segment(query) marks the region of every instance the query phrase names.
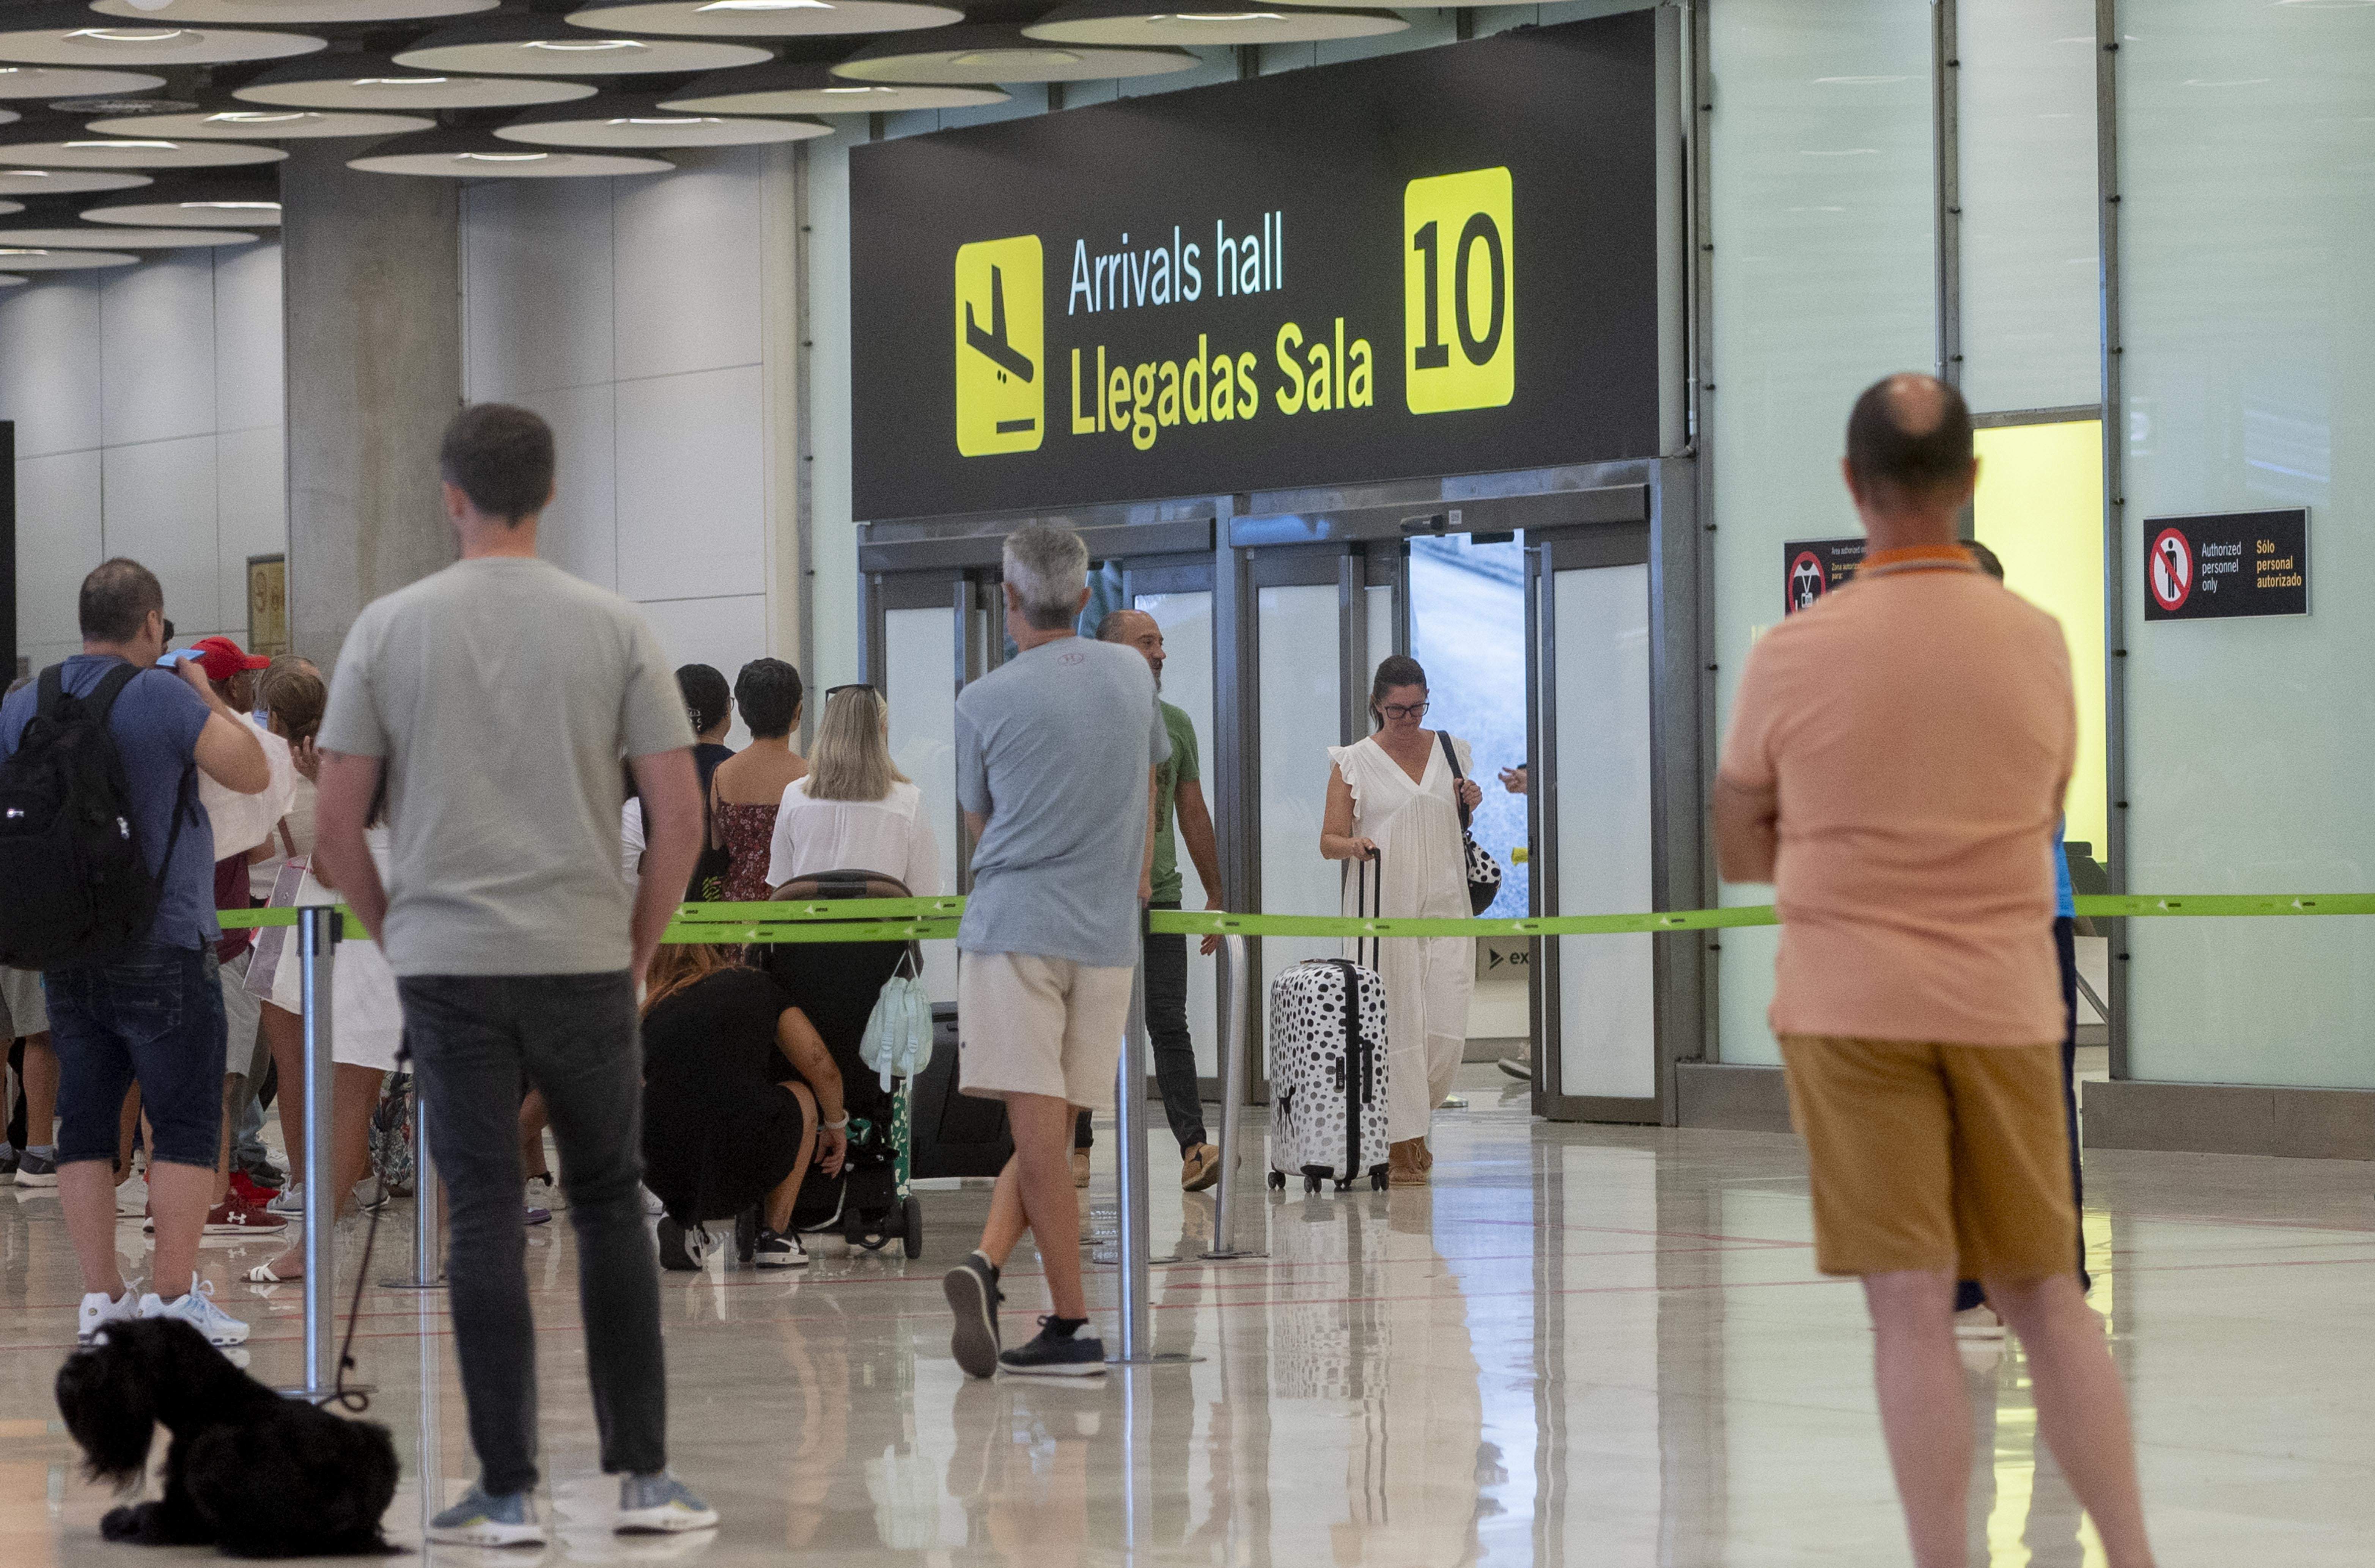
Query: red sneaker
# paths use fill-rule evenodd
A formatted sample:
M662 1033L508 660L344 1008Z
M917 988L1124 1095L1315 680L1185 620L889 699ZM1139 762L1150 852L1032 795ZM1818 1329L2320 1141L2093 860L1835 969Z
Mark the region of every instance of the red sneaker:
M276 1190L265 1187L255 1182L243 1171L235 1171L230 1175L229 1183L230 1195L236 1197L251 1208L262 1209L278 1195Z
M208 1213L203 1233L207 1238L233 1237L250 1234L274 1234L285 1230L287 1221L259 1207L250 1205L233 1193Z

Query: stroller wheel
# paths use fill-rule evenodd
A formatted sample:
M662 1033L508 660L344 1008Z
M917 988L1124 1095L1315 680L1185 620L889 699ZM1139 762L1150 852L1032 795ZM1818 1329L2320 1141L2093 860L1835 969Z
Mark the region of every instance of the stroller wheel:
M842 1231L845 1243L852 1247L860 1247L866 1244L867 1229L862 1215L853 1207L845 1207L843 1217Z
M1285 1185L1285 1173L1277 1170L1271 1170L1268 1174L1268 1185L1273 1190L1282 1190Z
M903 1244L905 1256L912 1259L919 1256L922 1250L923 1237L922 1214L919 1199L911 1195L904 1199L903 1206Z

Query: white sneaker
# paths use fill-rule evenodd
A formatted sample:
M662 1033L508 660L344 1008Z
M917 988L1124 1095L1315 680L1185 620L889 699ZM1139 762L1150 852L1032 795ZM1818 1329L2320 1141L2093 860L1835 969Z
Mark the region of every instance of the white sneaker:
M645 1218L656 1218L666 1212L666 1203L646 1186L639 1186Z
M1967 1310L1956 1313L1953 1317L1954 1331L1958 1339L1978 1340L2002 1340L2005 1335L2004 1326L2000 1316L1988 1305L1981 1303Z
M239 1344L248 1338L251 1327L214 1304L212 1285L194 1276L189 1292L168 1303L153 1292L141 1296L138 1315L145 1319L174 1318L187 1323L207 1336L209 1343L220 1347Z
M544 1208L549 1213L560 1213L567 1208L565 1194L558 1182L549 1173L528 1176L526 1185L526 1203L528 1207Z
M77 1344L91 1345L101 1328L110 1323L133 1321L140 1315L140 1299L128 1284L122 1297L112 1299L104 1292L89 1292L82 1296L78 1310Z
M283 1191L267 1201L265 1207L268 1213L291 1218L301 1218L304 1211L304 1186L301 1182L290 1181Z

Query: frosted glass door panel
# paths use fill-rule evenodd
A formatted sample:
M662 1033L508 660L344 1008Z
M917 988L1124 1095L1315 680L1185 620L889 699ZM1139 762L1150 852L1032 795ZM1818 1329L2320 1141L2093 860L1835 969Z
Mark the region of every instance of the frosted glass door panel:
M890 610L885 615L886 688L892 754L899 769L922 790L928 818L939 844L944 891L954 892L959 864L953 751L955 613L954 607ZM955 1001L955 948L949 942L925 942L925 983L934 1002Z
M2130 886L2137 893L2375 891L2375 819L2365 801L2375 758L2375 628L2362 609L2375 578L2375 488L2369 485L2369 431L2375 427L2375 294L2366 286L2367 257L2375 252L2375 204L2368 200L2369 139L2375 105L2375 8L2154 0L2120 53L2125 529L2113 561L2125 581ZM2130 1073L2138 1079L2375 1089L2375 922L2327 919L2130 922ZM2141 557L2151 518L2293 508L2309 509L2312 614L2301 617L2145 622Z
M1353 673L1364 697L1364 705L1377 666L1395 652L1395 620L1394 589L1389 586L1368 586L1364 589L1364 599L1367 667ZM1365 727L1374 721L1364 720Z
M1209 808L1212 797L1213 687L1211 595L1207 591L1163 595L1139 595L1134 607L1154 617L1164 635L1166 661L1162 678L1162 698L1188 714L1198 737L1199 771ZM1199 1077L1219 1077L1219 1038L1217 1025L1217 957L1203 957L1198 941L1188 941L1188 1015ZM1181 907L1188 910L1204 909L1209 894L1189 853L1185 834L1179 834L1177 860L1182 878Z
M1329 584L1260 588L1258 592L1258 666L1259 685L1261 913L1333 915L1340 908L1341 874L1338 864L1321 859L1318 843L1330 767L1327 749L1341 733L1338 588ZM1306 958L1338 956L1341 945L1333 938L1269 938L1263 939L1263 996L1279 972Z
M1553 607L1555 664L1558 865L1557 914L1578 914L1640 912L1652 907L1648 566L1627 565L1554 573ZM1561 1091L1566 1095L1647 1098L1656 1094L1652 941L1645 935L1559 937Z

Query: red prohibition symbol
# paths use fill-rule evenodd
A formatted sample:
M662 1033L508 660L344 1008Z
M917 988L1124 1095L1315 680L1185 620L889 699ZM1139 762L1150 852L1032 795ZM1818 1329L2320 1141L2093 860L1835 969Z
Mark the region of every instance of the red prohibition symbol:
M2181 530L2171 528L2163 530L2153 541L2148 560L2147 584L2156 603L2164 611L2174 612L2187 603L2195 575L2195 566L2191 543Z

